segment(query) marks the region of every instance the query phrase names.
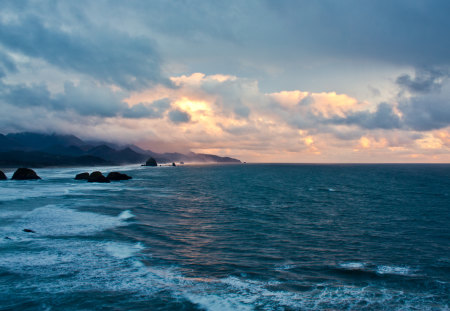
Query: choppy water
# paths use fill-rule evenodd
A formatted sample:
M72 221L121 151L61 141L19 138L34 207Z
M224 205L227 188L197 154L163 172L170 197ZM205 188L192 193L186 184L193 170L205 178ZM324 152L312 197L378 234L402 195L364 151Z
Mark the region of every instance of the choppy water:
M8 181L0 183L0 310L7 310L329 310L448 310L450 305L450 165L262 165L222 165L147 168L135 166L103 168L104 172L119 170L133 176L132 180L108 184L92 184L72 179L84 169L38 169L41 181ZM24 228L35 230L35 234L23 232Z

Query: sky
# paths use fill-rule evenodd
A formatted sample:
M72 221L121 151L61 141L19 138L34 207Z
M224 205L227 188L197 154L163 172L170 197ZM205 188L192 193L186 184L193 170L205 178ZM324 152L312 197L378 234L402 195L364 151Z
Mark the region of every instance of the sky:
M191 151L235 157L248 162L367 163L372 162L419 162L450 163L450 0L317 0L257 0L203 1L199 0L109 1L15 1L1 0L0 5L0 133L29 131L47 133L73 134L83 138L137 145L155 151Z

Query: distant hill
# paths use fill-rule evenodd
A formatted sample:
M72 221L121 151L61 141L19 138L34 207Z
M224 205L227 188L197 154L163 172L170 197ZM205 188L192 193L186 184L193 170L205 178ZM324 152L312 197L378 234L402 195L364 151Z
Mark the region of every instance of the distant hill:
M66 166L105 165L117 165L126 164L143 163L150 157L155 158L158 163L185 162L186 163L193 162L234 163L241 163L241 161L233 158L219 156L207 154L198 154L191 152L187 154L175 153L156 153L150 150L145 150L133 145L127 145L123 147L105 142L86 142L73 135L44 134L38 133L25 132L4 135L0 134L0 167L9 167L26 166L33 167Z
M28 148L33 149L40 149L49 147L54 145L58 145L66 147L69 146L74 146L79 147L87 144L77 137L73 135L59 135L55 134L49 135L36 133L24 132L22 133L7 134L5 137L20 144Z
M63 166L73 166L106 165L112 165L112 163L100 158L88 155L80 156L72 156L58 155L34 151L7 151L5 152L0 152L0 167L40 167Z

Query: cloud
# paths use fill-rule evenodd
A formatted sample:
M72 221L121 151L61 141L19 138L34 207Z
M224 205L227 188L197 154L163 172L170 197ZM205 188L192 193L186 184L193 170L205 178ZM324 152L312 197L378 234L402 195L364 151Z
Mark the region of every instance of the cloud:
M450 22L445 13L450 10L450 2L443 0L436 0L425 2L418 0L401 0L393 2L348 0L336 2L331 0L323 1L286 1L278 2L267 0L265 2L268 8L283 20L282 24L286 27L286 34L282 39L290 38L292 42L288 47L296 45L299 49L301 45L322 55L333 55L343 58L358 58L373 59L401 64L407 64L417 67L427 65L441 65L450 63L450 42L444 39L447 31L450 27ZM288 49L284 44L283 48Z
M414 102L418 97L409 97L398 103L385 102L375 106L366 102L361 102L348 95L331 92L314 93L297 90L266 93L259 90L257 82L250 79L233 76L211 76L203 74L195 74L188 76L173 77L175 88L162 85L139 92L122 92L86 80L78 84L66 83L63 93L50 93L45 85L19 86L3 85L0 106L2 111L15 117L0 116L2 130L28 130L53 131L76 134L82 137L110 139L114 138L118 142L134 142L151 149L152 141L161 145L189 147L198 152L210 152L262 161L294 161L320 162L339 161L356 162L397 157L399 161L426 160L427 154L438 147L447 148L449 133L445 127L449 119L445 113L446 107L436 106L435 111ZM247 107L248 113L245 117L235 112L237 107ZM443 99L448 92L445 84L436 99ZM5 94L17 100L5 102ZM419 154L418 158L408 158L412 153ZM431 116L426 118L423 109ZM430 94L420 96L430 99ZM445 158L445 153L435 161ZM18 104L18 99L23 99L22 104ZM10 91L17 88L17 94ZM88 106L98 106L88 110ZM429 132L439 128L439 132ZM427 124L440 125L432 127Z
M407 90L412 93L428 93L435 92L440 90L444 82L448 77L448 72L441 69L424 69L420 70L416 70L415 77L411 77L408 73L400 76L396 79L396 83L402 88Z
M0 79L6 76L8 72L9 73L13 73L17 72L17 68L13 60L8 54L1 50L0 51Z
M108 87L98 85L93 82L83 81L76 85L70 81L64 82L64 91L59 93L52 94L45 84L24 85L26 84L11 85L0 82L0 103L27 109L34 107L43 108L52 111L73 112L81 116L95 116L105 118L116 117L135 118L162 118L164 114L170 107L170 103L169 99L165 98L152 102L142 103L130 106L125 100L129 93L118 91L113 91Z
M367 129L397 129L402 126L402 122L400 118L394 111L392 106L386 103L382 103L377 106L376 111L372 112L368 111L363 111L351 113L342 118L333 118L327 121L334 124L356 125L362 128Z
M169 109L171 104L169 99L164 98L151 103L139 103L128 108L123 111L122 116L126 118L162 118L165 112Z
M449 93L444 94L430 94L423 96L417 96L407 99L405 99L399 103L399 109L402 113L404 122L407 126L414 130L421 131L427 131L444 128L450 126L450 108Z
M55 14L61 14L58 18L63 18L69 21L74 19L73 15L79 14L72 23L66 25L60 20L55 21L46 15L35 14L34 9L39 12L40 7L31 2L19 7L11 6L9 11L3 12L3 16L11 15L16 17L0 19L0 45L9 50L31 58L40 59L63 70L69 70L89 76L104 83L117 85L127 89L145 87L152 83L164 81L160 71L161 59L151 38L133 35L119 29L113 29L99 25L87 18L83 11L76 10L62 14L56 8Z
M191 117L187 112L176 109L175 110L171 110L168 115L170 120L175 123L186 123L190 121L191 119Z
M402 116L402 121L405 127L417 131L427 131L444 128L450 125L450 103L449 99L450 93L449 74L448 67L443 66L430 69L420 69L416 70L414 78L407 74L399 76L395 82L402 88L398 95L398 109Z

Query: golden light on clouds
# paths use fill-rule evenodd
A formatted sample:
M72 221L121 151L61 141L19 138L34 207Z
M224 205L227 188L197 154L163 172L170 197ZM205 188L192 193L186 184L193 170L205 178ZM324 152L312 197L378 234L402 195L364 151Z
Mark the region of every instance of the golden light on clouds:
M440 139L436 137L432 134L428 134L422 139L420 139L416 141L417 144L420 148L425 149L439 149L443 147L443 143L442 143L441 139Z
M389 159L389 161L408 161L412 155L420 155L413 159L428 160L436 162L450 160L447 152L441 152L438 156L425 153L450 148L450 138L449 131L445 129L438 131L414 134L410 131L399 129L395 131L382 129L374 130L358 129L355 125L342 123L318 124L314 120L323 120L344 119L349 115L361 112L373 114L377 111L371 103L360 101L348 95L331 92L312 93L299 90L283 91L265 94L260 92L256 81L225 75L206 75L202 73L195 73L188 76L171 77L175 87L157 85L152 89L132 94L126 101L131 106L142 103L150 107L160 100L165 99L169 102L168 110L163 113L161 118L147 119L134 123L149 130L155 136L169 144L172 142L190 147L194 152L207 152L240 158L249 161L284 162L375 162L380 159ZM174 109L188 114L190 118L185 122L171 122L169 115ZM393 114L401 117L399 110L393 105Z
M307 92L303 92L296 90L298 91L283 91L281 92L268 94L268 96L272 98L277 102L283 106L287 107L291 107L296 105L300 103L301 100L307 97L309 93Z
M325 93L311 94L314 101L313 108L313 112L317 115L323 115L326 119L334 116L345 117L345 112L357 109L358 104L357 100L345 94L337 94L334 92L329 93Z
M359 141L360 145L360 147L365 149L370 148L371 144L370 139L364 136L362 137L361 137Z
M183 110L186 111L193 113L197 112L206 113L212 111L211 107L210 109L210 104L204 101L201 101L191 100L185 97L181 98L181 99L174 102L174 105L177 106Z

